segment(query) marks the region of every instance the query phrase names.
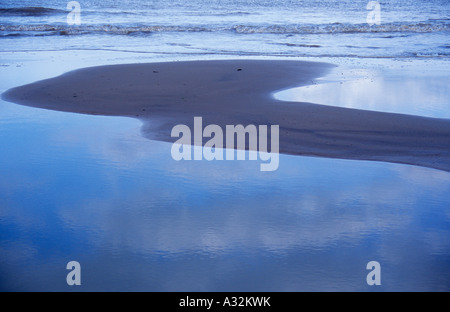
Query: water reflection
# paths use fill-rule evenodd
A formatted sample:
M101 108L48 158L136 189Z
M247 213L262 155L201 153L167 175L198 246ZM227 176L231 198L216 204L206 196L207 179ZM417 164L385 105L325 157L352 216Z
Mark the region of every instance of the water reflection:
M344 70L337 68L329 77L319 80L323 83L283 91L276 94L277 98L282 100L317 103L328 105L369 110L442 118L450 118L450 88L450 75L433 75L414 72L410 75L404 74L400 76L381 74L375 70L348 69Z
M279 170L275 172L259 172L259 162L244 161L195 161L175 162L170 156L170 144L144 140L139 133L140 122L131 119L76 115L22 107L1 102L0 135L0 204L0 290L73 290L65 284L66 263L75 259L82 264L82 286L77 290L230 291L373 290L366 283L366 264L373 260L380 261L383 271L383 285L379 290L450 290L450 217L449 208L450 174L432 169L384 163L281 156Z

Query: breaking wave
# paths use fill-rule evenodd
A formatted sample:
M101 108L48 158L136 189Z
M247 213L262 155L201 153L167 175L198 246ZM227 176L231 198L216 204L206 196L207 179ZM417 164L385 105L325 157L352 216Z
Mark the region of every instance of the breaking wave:
M67 13L67 11L57 9L41 7L20 7L18 8L0 8L0 15L19 16L39 16L53 14L60 14Z
M72 35L95 34L127 35L131 34L142 33L183 32L217 32L221 31L234 32L240 34L340 34L363 33L430 33L435 32L450 31L450 23L424 23L393 23L369 26L368 24L335 24L303 25L299 24L293 25L234 25L230 26L222 25L206 25L194 26L190 25L174 26L146 25L135 25L131 26L123 25L88 25L70 26L66 24L52 25L45 24L31 25L0 25L0 36L10 35L12 33L21 34L25 36L41 35Z

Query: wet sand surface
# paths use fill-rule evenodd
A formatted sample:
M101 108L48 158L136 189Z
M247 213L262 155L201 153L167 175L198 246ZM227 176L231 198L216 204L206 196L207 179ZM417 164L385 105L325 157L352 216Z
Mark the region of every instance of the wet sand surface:
M409 164L450 171L450 120L391 113L387 113L328 106L312 103L277 101L271 94L276 91L311 84L314 79L326 74L334 65L322 63L294 61L229 60L225 61L198 61L115 65L86 68L70 72L61 76L10 89L2 95L3 99L18 104L54 110L86 114L133 117L143 121L142 133L146 138L174 143L176 139L171 137L171 130L175 125L182 124L193 127L194 116L203 117L203 125L216 124L225 129L225 125L280 125L279 149L281 153L346 159L371 160Z

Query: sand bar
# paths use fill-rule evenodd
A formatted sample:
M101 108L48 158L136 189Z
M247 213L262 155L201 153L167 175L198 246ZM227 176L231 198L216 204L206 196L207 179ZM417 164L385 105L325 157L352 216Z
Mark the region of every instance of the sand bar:
M272 97L272 93L279 90L311 84L314 79L324 75L332 68L331 64L295 61L227 60L113 65L80 69L60 76L11 89L1 95L3 99L18 104L54 110L78 113L139 118L143 123L142 133L146 138L170 142L177 141L170 135L173 127L178 124L193 125L194 116L202 116L204 124L216 124L224 128L228 125L280 125L280 152L285 154L382 161L415 165L450 171L450 120L327 106L311 103L278 101Z

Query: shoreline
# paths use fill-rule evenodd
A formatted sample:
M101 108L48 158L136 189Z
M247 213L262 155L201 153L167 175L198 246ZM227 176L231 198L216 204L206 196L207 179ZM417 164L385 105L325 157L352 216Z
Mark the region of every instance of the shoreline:
M313 62L286 60L280 61L258 60L212 60L157 63L146 63L102 66L79 69L54 78L11 89L2 94L2 99L16 104L61 111L97 115L134 117L143 122L142 133L145 138L173 143L177 139L170 136L171 130L177 123L192 126L195 116L201 116L206 124L216 124L222 127L226 125L249 124L280 125L280 153L286 154L359 160L371 160L416 165L450 172L450 120L393 113L378 112L301 102L278 101L273 96L274 92L309 84L329 71L335 65Z

